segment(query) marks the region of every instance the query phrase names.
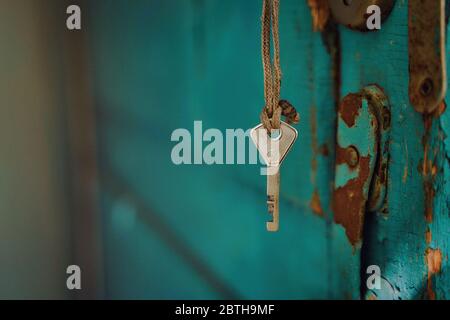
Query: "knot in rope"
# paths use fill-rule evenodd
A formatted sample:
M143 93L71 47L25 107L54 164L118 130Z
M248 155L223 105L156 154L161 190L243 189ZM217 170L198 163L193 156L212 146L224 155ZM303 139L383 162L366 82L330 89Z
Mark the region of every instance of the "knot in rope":
M293 105L286 100L279 100L278 106L272 114L268 114L268 109L265 105L260 115L260 119L265 129L269 131L279 129L281 124L281 114L287 119L285 119L288 124L298 124L300 120L300 116Z

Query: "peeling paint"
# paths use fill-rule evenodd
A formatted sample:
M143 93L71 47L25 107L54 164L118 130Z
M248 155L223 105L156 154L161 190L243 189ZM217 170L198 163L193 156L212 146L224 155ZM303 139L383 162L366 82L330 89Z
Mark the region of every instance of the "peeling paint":
M372 85L365 88L359 94L350 94L343 98L338 110L338 129L336 151L334 192L333 197L333 208L335 222L342 225L345 229L348 238L353 247L361 243L364 224L364 215L367 210L382 208L384 203L387 177L388 137L385 131L389 128L390 116L387 100L382 90L376 86Z
M435 205L436 189L438 185L436 179L440 170L437 164L440 154L440 149L435 144L436 137L433 128L433 122L444 114L447 105L442 101L433 113L424 115L423 117L425 133L422 140L423 148L423 159L421 163L420 173L422 174L423 180L425 199L425 219L428 224L427 230L425 234L425 240L428 247L425 252L426 265L428 270L426 291L425 295L427 299L434 300L437 298L435 290L435 275L441 272L443 256L441 250L429 247L433 241L433 235L431 229L433 225ZM445 138L439 136L439 130L437 139L445 140ZM439 214L439 208L436 208L436 214Z
M370 157L360 157L360 173L358 178L348 181L344 187L340 187L335 190L333 200L334 218L336 223L341 224L345 229L350 243L354 246L360 242L362 234L365 207L367 200L364 196L364 192L362 192L370 175ZM337 158L342 160L342 156L339 156L339 152L337 149Z
M432 234L430 229L428 228L425 234L426 243L429 245L431 243L432 239Z
M435 275L441 272L442 262L442 254L440 250L436 249L428 248L426 251L426 263L428 268L427 285L427 291L428 299L433 300L437 299L436 298L436 293L434 292L433 285L433 281L434 275Z
M450 115L444 103L439 104L433 116L440 119L427 118L425 126L430 128L424 146L421 140L425 133L423 115L415 112L410 104L407 93L409 76L408 41L408 27L405 23L409 1L397 1L390 20L382 28L383 32L373 35L381 41L367 41L367 35L341 29L342 55L347 58L342 60L342 70L346 70L342 83L342 92L347 93L362 85L378 80L385 88L391 102L392 122L389 169L388 175L386 207L376 211L377 215L367 214L361 256L362 266L376 264L382 268L382 274L390 280L401 299L418 299L427 297L429 291L431 297L444 300L449 298L449 270L446 259L449 253L450 183ZM439 249L442 253L441 273L432 275L427 284L428 263L432 272L438 270L436 262L440 259L439 253L428 252L426 248ZM385 81L392 79L392 75L399 75L399 82ZM443 50L448 56L450 47L447 40L447 49ZM386 208L389 216L382 214ZM378 295L379 300L385 297ZM393 63L385 64L387 60ZM429 190L425 196L425 189Z
M422 141L424 152L423 160L422 161L420 170L423 177L423 184L425 199L425 218L428 223L431 223L433 220L433 205L435 194L432 172L438 170L433 168L433 163L430 158L429 145L430 137L430 133L432 126L434 114L427 114L423 116L424 122L425 132Z
M425 218L428 223L431 223L433 220L433 202L435 195L435 191L433 185L430 181L426 181L424 182L425 202Z
M316 189L313 194L313 196L310 205L311 208L314 213L319 216L322 217L324 216L324 212L322 207L320 197L317 189Z
M378 300L376 295L373 293L371 293L367 298L367 300L371 301L375 301Z
M351 244L355 246L361 242L365 210L368 197L369 187L373 170L373 162L370 155L375 151L375 146L365 139L361 139L361 131L367 132L370 131L371 116L369 112L367 102L363 104L361 95L357 94L348 94L342 101L339 106L338 142L336 146L336 165L335 188L333 198L333 204L334 218L335 222L342 225ZM357 164L353 163L353 159L351 149L357 150L358 154ZM356 123L358 118L361 118L357 126Z
M308 4L311 10L311 13L313 21L313 27L314 31L318 31L320 32L324 30L327 24L330 17L330 11L328 3L328 0L308 0Z
M405 184L406 184L408 176L408 163L406 163L404 167L404 170L402 178L402 183Z
M340 110L340 114L342 118L347 125L349 127L353 127L355 124L356 119L359 115L360 110L361 108L362 100L362 96L358 94L350 94L343 98L343 99L341 103Z

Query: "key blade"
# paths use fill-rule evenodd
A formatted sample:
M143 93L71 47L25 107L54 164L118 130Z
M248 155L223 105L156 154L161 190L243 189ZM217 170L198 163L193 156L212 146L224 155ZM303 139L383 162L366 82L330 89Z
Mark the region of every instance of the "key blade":
M266 223L266 227L269 232L277 232L279 229L279 195L280 177L280 173L278 170L277 173L272 175L267 175L267 199L268 211L271 216L272 220Z
M298 136L297 130L285 122L281 122L281 125L278 137L272 139L261 123L250 131L250 136L257 149L268 167L280 166L283 161L295 142Z

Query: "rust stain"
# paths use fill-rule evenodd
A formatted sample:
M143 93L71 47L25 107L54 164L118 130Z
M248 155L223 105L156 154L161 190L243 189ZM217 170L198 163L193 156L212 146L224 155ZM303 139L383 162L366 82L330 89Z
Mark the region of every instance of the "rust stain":
M434 178L436 175L438 170L437 166L433 164L431 167L431 176Z
M357 149L351 148L343 148L338 144L336 147L336 166L345 165L351 170L356 170L359 176L348 181L345 185L334 190L332 204L335 222L343 226L350 243L355 247L361 241L362 237L365 207L367 201L364 189L367 181L370 177L370 156L360 156ZM354 126L362 105L362 94L350 94L343 98L338 110L339 115L349 128ZM355 157L355 151L358 153Z
M445 92L444 85L447 71L443 68L445 60L445 31L441 13L443 0L438 1L409 1L408 6L408 25L409 41L408 45L410 82L409 83L409 94L410 100L416 111L425 114L434 112L444 97Z
M430 148L429 143L434 114L426 114L423 116L424 122L425 131L422 142L424 150L424 156L422 161L421 172L423 179L424 190L425 198L425 218L428 223L431 223L433 220L433 203L435 195L435 191L433 183L433 179L438 169L434 166L433 162L430 158Z
M317 134L317 119L316 108L317 107L313 106L310 109L310 119L311 135L312 155L311 166L312 170L311 175L311 181L314 186L316 184L317 166L317 151L318 147Z
M325 144L323 144L319 147L318 152L319 154L325 157L328 157L330 153L329 150L328 145L324 143Z
M330 17L330 9L328 4L328 0L308 0L308 4L311 10L311 13L313 21L313 27L314 31L320 31L320 32L324 30L327 24Z
M402 180L403 184L406 184L408 175L408 164L406 164L404 168L404 170Z
M433 200L435 195L435 191L433 187L431 182L427 181L426 181L424 186L425 190L425 198L426 202L425 203L425 217L427 222L430 223L433 221Z
M428 248L426 254L427 252L427 261L428 269L431 274L436 274L440 272L441 271L442 261L442 254L440 250L438 249L434 249Z
M341 103L339 107L339 111L341 115L341 117L347 125L349 127L353 127L358 116L361 108L362 102L362 96L359 94L350 94L343 98Z
M324 214L321 203L319 193L318 195L318 190L316 189L313 194L313 196L310 205L311 208L314 213L319 216L323 218Z
M341 59L341 42L340 31L335 23L328 23L325 30L322 33L322 40L326 49L330 56L331 60L331 73L333 85L333 94L335 105L335 109L338 110L339 105L341 98Z
M426 242L428 246L431 243L432 239L432 234L430 229L428 228L425 234Z
M358 168L359 159L360 157L358 152L354 147L344 148L343 148L338 145L337 147L336 145L336 165L345 164L349 166L349 171L353 171Z
M438 118L439 117L445 112L447 107L445 101L444 101L440 103L437 108L434 112L434 117Z
M433 289L433 281L434 275L435 275L441 272L442 262L442 254L440 250L436 249L428 248L426 251L426 261L428 269L427 284L427 291L428 299L432 300L436 300L436 295Z
M357 245L361 241L364 219L365 204L367 200L364 195L364 186L370 175L370 157L360 157L359 162L359 176L356 178L349 181L345 186L335 189L333 196L333 203L334 219L336 223L340 224L345 228L347 237L353 246ZM346 163L347 154L346 149L343 149L337 146L336 151L336 157L337 165Z
M329 152L327 144L323 144L319 146L317 135L317 111L314 105L310 109L310 116L311 138L312 153L311 168L311 181L313 185L316 185L316 181L318 165L318 155L327 156L329 155ZM319 194L317 189L315 189L310 204L312 211L317 215L323 217L324 213L321 203Z
M376 295L372 293L368 296L367 300L372 301L378 300Z
M441 116L446 109L445 103L441 103L433 113L423 115L424 127L425 131L422 142L423 144L424 154L421 166L421 174L423 175L423 179L425 199L425 219L427 223L432 223L433 219L433 204L436 193L434 186L434 180L439 170L435 163L438 150L430 146L432 128L434 119ZM427 248L425 252L426 263L428 268L427 285L427 298L435 301L436 297L433 286L434 275L440 273L442 264L442 254L439 249ZM428 246L432 243L432 233L429 226L425 234L425 239Z
M404 143L405 147L405 157L406 155L404 170L402 180L403 184L406 184L408 178L409 170L409 155L408 146L406 142Z
M430 133L429 132L432 126L435 114L434 113L432 114L427 114L423 116L423 119L426 133Z

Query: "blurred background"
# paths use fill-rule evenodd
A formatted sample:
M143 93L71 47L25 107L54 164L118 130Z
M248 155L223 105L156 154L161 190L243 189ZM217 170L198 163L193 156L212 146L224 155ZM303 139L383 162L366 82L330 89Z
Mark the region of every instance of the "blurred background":
M335 272L337 263L349 263L352 252L341 227L331 227L328 212L333 164L327 151L333 148L334 113L315 112L315 105L333 111L334 105L330 56L320 34L313 33L311 13L306 1L283 1L281 8L281 34L283 78L282 95L299 108L302 118L299 141L283 165L282 178L281 229L277 234L266 233L265 223L269 217L266 210L265 178L259 175L259 165L177 166L171 162L171 132L179 127L192 131L194 120L202 120L204 129L250 128L258 124L263 101L263 79L260 50L260 28L261 0L133 0L69 1L47 0L0 0L0 298L220 299L224 298L285 299L351 297L360 290L347 289L359 276L358 266L351 275ZM82 31L68 31L66 26L68 4L78 4L82 11ZM66 287L66 267L79 264L82 272L82 290L69 291ZM331 237L336 250L331 251Z

